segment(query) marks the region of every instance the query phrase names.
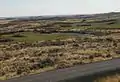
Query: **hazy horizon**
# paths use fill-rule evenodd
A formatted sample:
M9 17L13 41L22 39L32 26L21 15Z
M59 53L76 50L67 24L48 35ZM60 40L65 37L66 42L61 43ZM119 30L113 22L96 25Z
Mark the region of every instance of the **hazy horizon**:
M55 15L67 15L84 14L91 14L102 13L115 12L119 12L120 10L120 4L119 6L120 0L53 0L49 1L45 0L8 0L10 1L6 0L0 0L0 17L13 17L30 16L38 16Z

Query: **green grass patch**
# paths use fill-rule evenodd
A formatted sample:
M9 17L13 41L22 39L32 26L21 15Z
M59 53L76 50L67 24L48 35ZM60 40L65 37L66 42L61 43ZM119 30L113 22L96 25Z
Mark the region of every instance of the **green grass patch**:
M86 30L87 28L91 28L91 26L72 26L70 27L64 27L61 29L66 30L70 30L74 29L79 30Z
M94 24L91 26L78 26L64 27L61 29L66 30L70 30L74 29L79 30L102 30L103 28L103 30L116 29L120 29L120 24L114 24L110 25L104 24L95 24L94 26Z
M103 28L103 30L116 29L120 29L120 24L114 24L110 25L102 24L104 25L99 25L88 27L87 30L102 30Z
M2 37L7 38L14 39L12 40L19 41L29 41L27 42L32 41L36 41L49 40L61 39L65 39L71 37L72 37L72 36L65 34L44 34L29 32L24 32L19 34L23 36L24 37L14 37L14 34L8 34L2 35Z

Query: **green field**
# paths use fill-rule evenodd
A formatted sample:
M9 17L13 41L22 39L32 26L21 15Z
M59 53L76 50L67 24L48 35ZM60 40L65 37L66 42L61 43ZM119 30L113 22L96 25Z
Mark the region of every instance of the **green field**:
M90 26L78 26L64 27L61 29L66 30L73 30L71 29L78 30L102 30L103 28L103 30L116 29L120 29L120 24L114 24L110 25L104 24L95 24L94 26L94 24Z
M12 36L15 34L8 34L2 35L2 37L7 38L14 39L12 40L19 41L29 41L27 42L32 41L32 42L35 41L50 40L61 39L65 39L71 37L72 37L72 36L65 34L44 34L29 32L24 32L19 34L23 36L24 37L16 37Z

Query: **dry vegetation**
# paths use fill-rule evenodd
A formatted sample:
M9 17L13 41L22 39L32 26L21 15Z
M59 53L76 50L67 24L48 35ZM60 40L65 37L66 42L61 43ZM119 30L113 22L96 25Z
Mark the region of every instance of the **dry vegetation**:
M120 75L118 74L116 74L116 75L104 77L105 78L101 78L95 81L96 82L120 82Z
M11 21L6 23L0 23L0 80L3 80L21 76L29 75L51 70L60 69L77 65L99 61L101 61L120 57L120 37L119 32L120 32L119 28L120 24L115 21L117 20L102 20L96 19L98 20L97 22L95 17L95 19L89 18L91 19L70 19L66 18L62 21L58 19L54 20L30 20L22 21L24 20Z
M119 46L120 46L119 40L111 38L101 38L101 40L99 36L99 38L94 37L88 38L82 38L78 37L76 38L72 38L64 40L58 40L44 41L40 41L31 43L23 42L15 42L0 44L0 75L1 79L6 79L18 76L23 76L25 75L37 73L49 70L58 69L64 68L80 64L89 63L97 61L105 60L115 58L120 56Z
M0 24L6 24L10 22L12 20L6 20L2 19L4 20L0 20Z

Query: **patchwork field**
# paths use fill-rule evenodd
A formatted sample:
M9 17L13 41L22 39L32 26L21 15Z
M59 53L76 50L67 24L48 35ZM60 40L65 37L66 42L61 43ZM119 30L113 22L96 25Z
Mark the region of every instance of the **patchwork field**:
M9 22L0 24L0 80L3 80L22 76L34 74L43 72L51 70L61 69L73 66L78 65L95 62L98 61L102 61L120 57L120 21L119 17L110 16L112 17L106 20L107 16L106 17L102 16L103 18L99 19L99 16L93 17L93 16L90 18L69 18L59 19L53 18L55 19L33 20L34 19L26 20L13 20Z

